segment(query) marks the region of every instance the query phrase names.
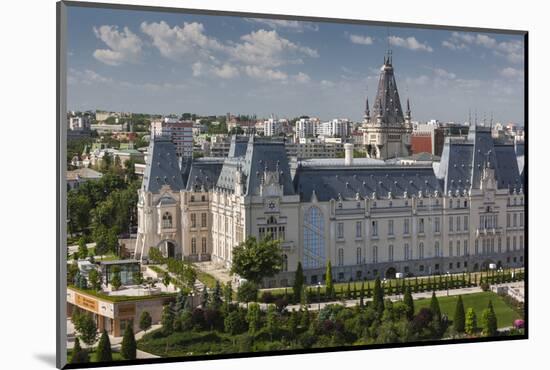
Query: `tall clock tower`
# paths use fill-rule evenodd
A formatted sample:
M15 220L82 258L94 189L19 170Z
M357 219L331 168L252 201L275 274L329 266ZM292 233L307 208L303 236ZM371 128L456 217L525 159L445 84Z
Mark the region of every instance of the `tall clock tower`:
M369 157L373 158L384 159L407 156L411 154L411 146L410 142L412 133L411 114L409 100L407 99L407 108L404 115L402 108L393 69L391 51L384 58L384 62L381 68L377 91L371 116L368 99L367 97L363 126L364 137L362 143L366 146Z

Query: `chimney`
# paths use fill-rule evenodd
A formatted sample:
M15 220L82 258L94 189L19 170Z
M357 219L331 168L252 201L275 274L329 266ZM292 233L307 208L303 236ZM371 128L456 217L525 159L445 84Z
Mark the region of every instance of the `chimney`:
M353 164L353 151L354 145L350 143L345 143L344 146L345 156L345 160L344 162L346 166L349 166Z

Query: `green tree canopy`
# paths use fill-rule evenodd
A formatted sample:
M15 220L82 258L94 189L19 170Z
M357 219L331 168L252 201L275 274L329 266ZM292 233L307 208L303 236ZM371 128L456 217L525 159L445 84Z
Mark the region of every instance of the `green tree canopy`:
M136 358L137 353L137 349L136 342L133 330L131 324L127 324L123 337L121 348L121 354L124 359L132 360Z
M282 256L278 240L272 240L269 236L259 241L254 236L249 236L246 240L233 249L233 258L231 272L236 274L259 285L265 277L272 277L282 269Z
M463 302L461 296L459 296L457 302L455 310L455 312L453 320L453 327L456 333L464 333L465 331L465 312Z
M95 354L95 360L98 362L105 362L112 361L112 354L110 341L107 333L104 329L103 332L100 338Z

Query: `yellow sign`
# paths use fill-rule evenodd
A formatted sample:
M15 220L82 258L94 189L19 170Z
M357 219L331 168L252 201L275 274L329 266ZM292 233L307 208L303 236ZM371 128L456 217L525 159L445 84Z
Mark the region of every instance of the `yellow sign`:
M135 304L127 304L123 305L120 305L118 308L118 313L119 317L123 317L126 316L126 317L130 316L134 316L135 314L136 309L135 308Z
M90 311L92 311L96 313L98 312L98 301L94 299L75 293L75 301L76 305Z

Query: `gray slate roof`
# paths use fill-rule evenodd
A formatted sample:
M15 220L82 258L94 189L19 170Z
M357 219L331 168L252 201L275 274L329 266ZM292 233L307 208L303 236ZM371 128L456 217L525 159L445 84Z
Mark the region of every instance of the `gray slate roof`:
M163 185L168 185L174 191L179 191L185 187L180 169L179 159L176 155L174 144L168 139L161 137L156 137L151 143L148 150L148 156L143 181L142 187L145 191L157 193Z
M186 190L202 191L201 190L207 191L213 188L217 183L223 164L223 158L200 158L195 160L194 160L190 170L187 182Z
M392 64L391 57L384 57L384 64L381 70L378 84L377 93L373 108L373 116L375 117L380 114L382 114L382 122L390 124L400 124L404 123L404 117L401 105L393 68Z

